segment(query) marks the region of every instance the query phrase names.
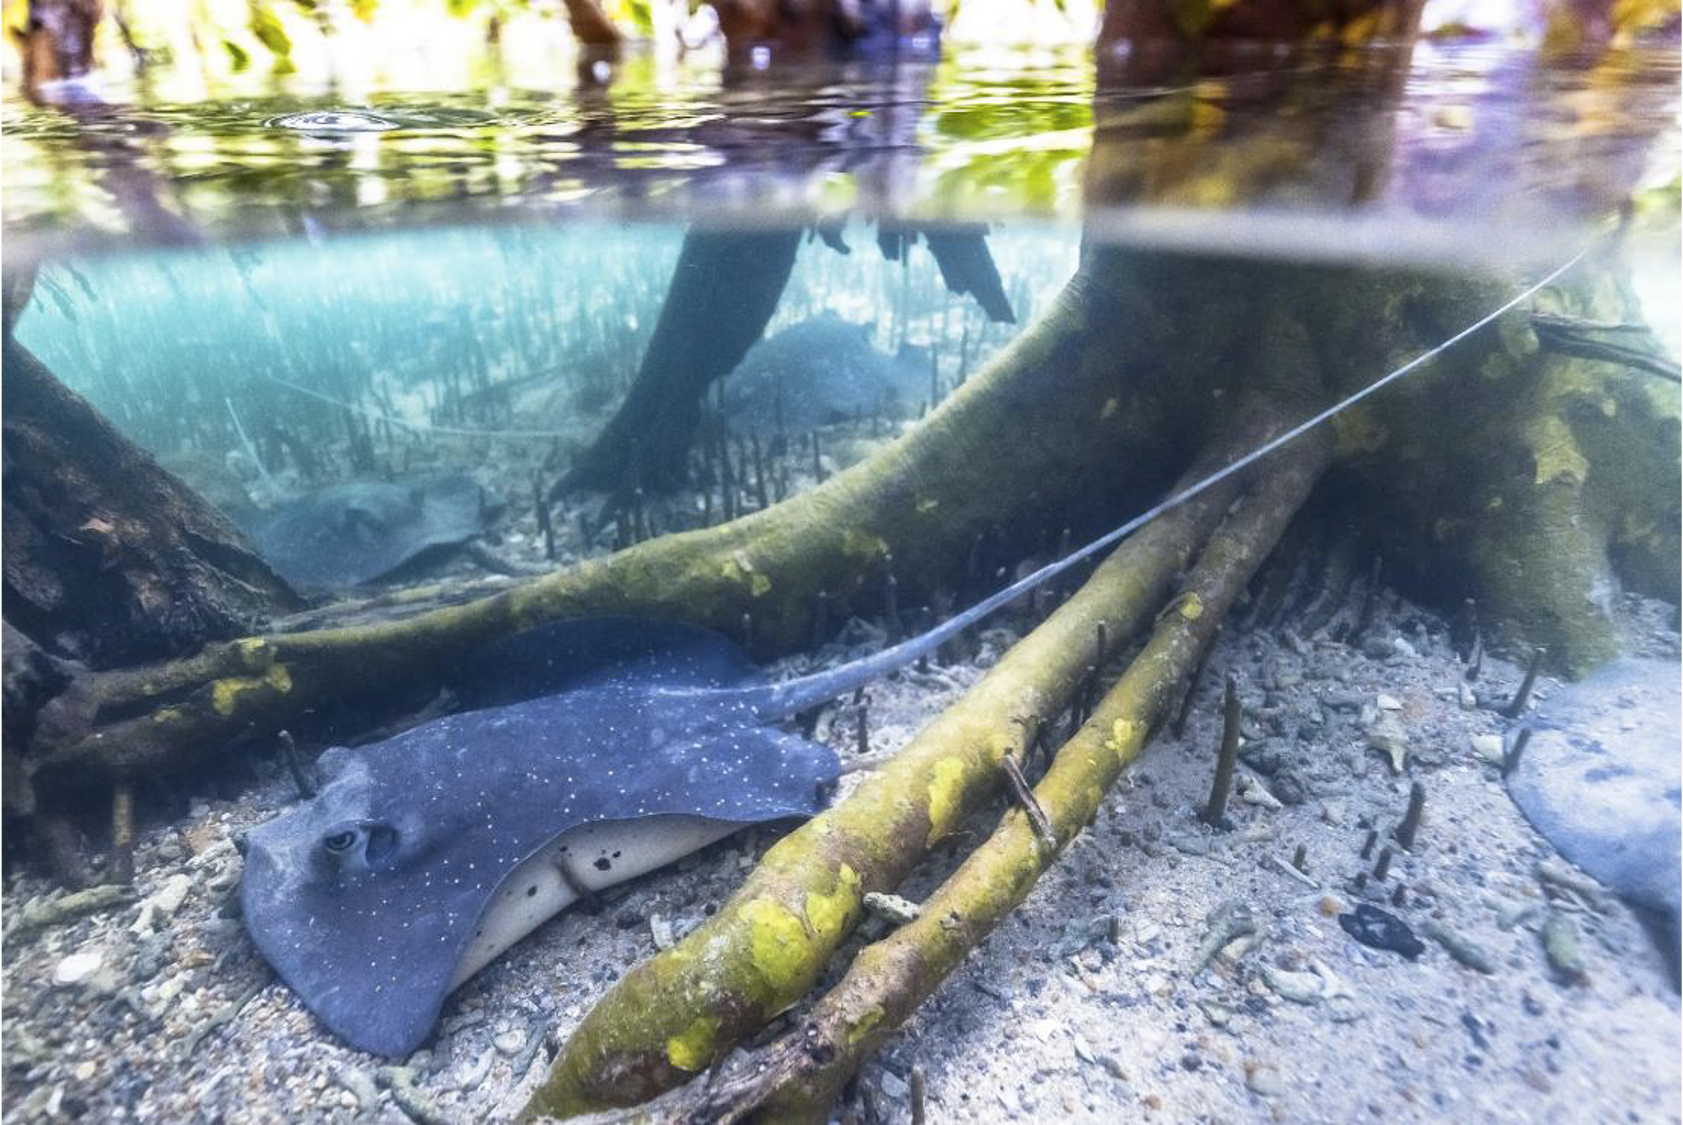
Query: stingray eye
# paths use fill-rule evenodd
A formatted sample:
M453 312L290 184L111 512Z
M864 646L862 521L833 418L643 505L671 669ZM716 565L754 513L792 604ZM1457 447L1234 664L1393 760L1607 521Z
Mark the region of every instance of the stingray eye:
M393 856L398 846L398 833L392 824L375 820L346 821L329 828L320 839L321 856L336 870L345 873L367 872L381 866Z
M323 838L322 844L330 853L341 854L348 852L353 848L357 840L357 831L353 829L346 829L330 833Z

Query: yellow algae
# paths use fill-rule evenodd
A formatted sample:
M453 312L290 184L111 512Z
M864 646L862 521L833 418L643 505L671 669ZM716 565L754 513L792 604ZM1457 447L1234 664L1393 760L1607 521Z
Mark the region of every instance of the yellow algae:
M757 570L753 562L744 551L736 551L721 564L720 572L725 579L739 585L745 586L752 597L759 597L770 591L772 584L769 577Z
M1137 742L1140 730L1143 724L1136 720L1121 718L1113 722L1111 736L1104 744L1107 749L1120 756L1128 752L1133 744Z
M171 707L164 707L155 712L152 716L152 721L156 724L160 724L178 721L183 717L179 709Z
M1196 620L1202 616L1204 609L1203 603L1196 593L1189 592L1181 601L1179 608L1180 616L1189 621Z
M1547 416L1533 427L1532 442L1536 466L1534 484L1545 484L1561 478L1574 483L1582 483L1587 477L1588 463L1570 429L1564 421L1556 416Z
M1335 440L1335 456L1344 457L1373 452L1384 447L1388 436L1386 430L1375 421L1371 413L1360 409L1352 409L1335 416L1332 421Z
M855 870L846 863L841 863L835 886L827 896L812 891L806 896L805 909L808 923L815 938L824 939L840 934L859 897L860 878Z
M255 670L265 667L274 660L274 650L263 638L247 638L236 642L236 647L245 666L250 669Z
M881 1005L873 1004L852 1022L846 1032L846 1042L849 1048L868 1038L875 1028L883 1022L886 1014Z
M928 809L930 828L929 838L931 842L946 834L950 821L959 805L964 768L963 763L959 758L950 756L941 759L935 763L928 789Z
M239 696L243 693L251 690L264 681L255 677L229 677L214 681L212 687L212 702L214 710L220 715L227 716L233 713Z
M685 1071L699 1071L709 1064L712 1057L715 1036L721 1020L713 1016L700 1016L694 1020L679 1034L668 1038L666 1047L668 1058L672 1065Z
M855 528L850 528L843 534L842 551L848 557L864 559L878 558L888 554L888 544L881 538Z
M771 993L778 1009L798 996L810 967L807 956L810 940L801 919L781 904L769 898L758 898L747 904L742 913L749 925L752 962Z
M212 685L212 706L218 715L228 716L234 713L241 695L266 687L285 693L291 691L292 683L289 671L284 664L275 663L262 676L230 677L215 680Z

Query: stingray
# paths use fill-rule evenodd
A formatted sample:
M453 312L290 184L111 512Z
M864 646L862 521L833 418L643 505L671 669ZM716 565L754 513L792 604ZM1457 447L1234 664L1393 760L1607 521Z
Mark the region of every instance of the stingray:
M780 411L784 425L795 432L880 413L888 417L903 417L915 411L916 404L928 396L930 363L926 349L908 345L896 356L880 351L870 343L870 329L827 312L787 327L754 345L733 372L726 386L726 409L734 424L770 431L776 424Z
M1683 772L1678 663L1644 658L1618 658L1577 683L1564 686L1507 734L1510 747L1521 729L1531 732L1508 784L1509 793L1533 826L1565 857L1627 901L1656 933L1668 938L1670 955L1675 961L1683 896Z
M246 926L262 953L323 1023L354 1046L380 1054L404 1055L425 1040L451 991L557 912L599 888L651 871L748 825L810 816L821 810L840 768L833 751L774 725L930 653L964 628L1085 559L1163 509L1159 507L918 636L836 668L772 684L727 638L689 626L621 617L561 621L519 634L482 650L451 682L466 709L361 748L331 748L317 761L323 784L300 804L248 833L241 897Z
M369 583L416 561L427 552L461 544L479 533L500 506L500 500L465 474L454 473L397 483L353 482L333 486L290 500L266 513L248 515L241 523L265 560L293 586L303 589L343 589Z

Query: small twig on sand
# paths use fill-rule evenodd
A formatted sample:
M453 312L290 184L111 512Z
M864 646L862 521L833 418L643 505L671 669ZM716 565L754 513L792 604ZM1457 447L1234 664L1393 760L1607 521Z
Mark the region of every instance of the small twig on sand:
M300 798L307 799L316 797L319 787L300 755L295 741L289 731L283 729L276 735Z
M265 968L260 978L252 984L236 999L212 1015L184 1039L180 1055L182 1064L188 1063L204 1039L236 1019L246 1005L271 982L272 974Z
M1416 835L1422 818L1425 799L1425 791L1422 784L1416 780L1411 786L1409 803L1403 819L1395 831L1394 836L1400 846L1408 851L1413 852Z
M1305 886L1316 890L1320 889L1320 885L1304 871L1297 867L1292 863L1288 863L1273 855L1268 855L1267 862L1277 871L1301 883Z
M134 866L134 802L132 786L126 782L119 782L112 789L112 843L111 858L108 870L109 882L127 884L133 882Z
M1500 773L1503 778L1509 777L1517 768L1519 763L1533 732L1530 727L1523 727L1515 736L1513 743L1504 755L1500 769Z

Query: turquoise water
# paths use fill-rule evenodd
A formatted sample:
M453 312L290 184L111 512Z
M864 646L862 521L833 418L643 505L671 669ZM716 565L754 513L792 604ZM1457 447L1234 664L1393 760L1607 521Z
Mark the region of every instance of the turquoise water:
M472 434L529 452L582 442L630 382L657 318L686 230L675 224L580 222L556 225L500 224L349 233L191 249L158 248L55 262L40 269L34 300L18 324L18 338L136 442L195 471L245 454L234 418L280 417L337 442L345 410L436 445L450 460L470 461ZM827 315L863 326L873 348L887 355L907 344L933 352L933 369L920 378L951 387L1010 337L1012 326L990 322L973 301L946 292L932 256L918 250L903 263L886 260L874 246L875 228L859 221L841 230L854 249L844 256L812 238L803 243L767 333ZM1032 222L998 228L987 239L1020 323L1032 318L1074 271L1080 245L1071 226Z

